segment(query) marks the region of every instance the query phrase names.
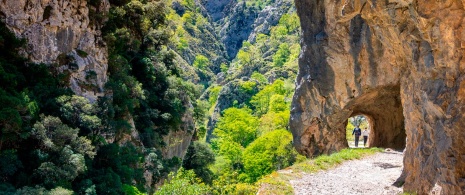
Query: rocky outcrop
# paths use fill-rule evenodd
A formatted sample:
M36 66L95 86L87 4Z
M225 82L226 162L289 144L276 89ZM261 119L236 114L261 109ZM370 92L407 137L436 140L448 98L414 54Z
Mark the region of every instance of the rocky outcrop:
M254 43L258 34L269 34L271 30L271 27L277 25L282 15L288 12L290 8L294 8L294 6L292 6L292 2L288 0L278 0L273 5L267 6L260 11L253 25L253 30L249 36L248 38L248 42L253 43Z
M181 49L179 47L176 41L171 42L170 47L174 52L175 50L182 59L175 60L181 64L183 71L185 68L194 70L194 66L191 66L195 60L196 56L203 55L208 58L210 63L207 69L200 73L187 73L191 78L193 74L197 74L201 78L190 79L196 84L200 83L208 85L208 83L215 75L221 71L221 64L227 64L228 62L225 48L217 34L210 16L208 10L202 5L200 1L195 1L195 5L184 5L179 1L173 1L171 8L181 17L187 12L192 11L196 8L196 15L198 22L195 24L187 24L189 23L182 24L174 22L170 23L170 28L176 29L180 26L176 25L183 25L183 29L187 31L188 35L183 35L182 40L186 42L186 47ZM221 2L207 2L205 4L211 6ZM191 67L186 67L185 65L189 66Z
M266 4L261 6L253 5L253 1L248 3L244 1L237 2L230 0L200 0L200 4L202 11L205 10L206 14L217 27L219 30L218 34L224 46L230 61L234 59L238 51L242 46L243 41L255 42L256 36L260 33L269 34L272 26L276 25L283 14L288 12L292 7L292 0L280 0L264 2Z
M193 135L195 131L195 126L192 111L188 110L183 114L182 118L182 122L180 126L177 131L170 131L168 135L163 136L163 140L166 145L162 150L163 158L168 159L175 157L183 159L191 142ZM192 105L189 105L189 108L192 109Z
M257 11L252 7L247 7L245 0L236 4L233 9L230 9L231 13L228 18L228 20L224 20L224 24L221 29L219 33L221 40L225 46L228 55L230 59L234 59L238 51L242 46L242 42L248 39L248 37L252 31L254 22L257 16Z
M341 1L331 0L296 0L296 5L301 21L303 36L301 56L299 60L299 74L296 81L296 90L292 105L290 126L294 136L294 144L298 151L308 156L332 152L347 147L344 131L348 117L359 114L365 114L374 125L373 129L372 146L391 147L399 147L405 143L404 171L405 179L404 190L424 194L439 190L441 194L459 194L465 191L465 124L465 22L464 1L433 1L403 0L376 1L354 0Z
M70 80L71 88L76 94L84 96L91 100L95 100L99 96L103 95L103 86L107 79L107 52L100 35L100 31L96 29L94 25L89 25L89 9L87 4L87 0L44 0L38 1L28 0L0 1L0 15L10 29L19 37L27 39L27 45L23 53L29 60L35 63L56 64L61 66L61 71L70 70ZM109 5L108 1L104 0L97 6L100 12L104 13L109 9Z
M228 15L228 12L231 7L235 4L235 1L231 0L200 0L200 2L206 9L211 18L214 22L218 21L224 18Z

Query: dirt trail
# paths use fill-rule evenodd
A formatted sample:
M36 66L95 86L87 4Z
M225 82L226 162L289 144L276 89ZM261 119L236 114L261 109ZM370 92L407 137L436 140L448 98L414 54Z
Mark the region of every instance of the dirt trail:
M294 189L295 194L302 195L318 194L319 195L384 195L394 195L402 193L402 188L399 188L392 185L401 174L402 168L402 160L403 156L401 152L391 151L386 151L358 160L354 160L345 162L337 167L333 169L312 174L306 174L300 179L290 181Z

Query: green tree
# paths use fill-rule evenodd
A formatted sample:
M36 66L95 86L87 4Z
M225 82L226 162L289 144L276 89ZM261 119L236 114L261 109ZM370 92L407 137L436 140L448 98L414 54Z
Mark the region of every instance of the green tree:
M288 34L289 32L288 30L285 26L281 26L280 25L273 27L271 30L271 35L272 39L277 40L275 41L283 40L284 40L284 39Z
M251 54L243 49L241 49L237 54L236 58L238 59L240 65L248 65L252 62L252 58Z
M55 188L51 190L49 190L51 191L46 194L48 195L73 195L74 193L74 192L68 189L62 188L63 187L58 187L56 188Z
M122 186L122 190L125 195L145 195L145 194L139 191L135 186L132 186L125 184Z
M209 170L208 166L215 162L215 156L209 145L194 140L188 148L185 157L183 161L183 167L187 170L194 170L195 174L199 177L206 183L211 183L213 178L213 173Z
M287 101L286 103L285 97L284 95L278 94L273 94L270 99L270 103L269 108L268 110L271 112L279 112L287 110L290 110L290 106Z
M361 123L366 123L366 119L365 116L361 115L356 115L358 116L351 117L350 116L349 121L355 128L355 126L359 126L363 124Z
M186 28L189 29L193 28L192 24L193 25L195 25L195 14L190 11L188 11L184 13L182 17L182 20L185 25Z
M278 25L287 27L286 28L287 32L292 32L296 31L300 26L300 22L296 12L291 14L283 14L280 19Z
M253 94L254 92L255 87L256 89L257 83L258 82L252 81L242 81L238 84L240 84L240 90L245 93Z
M194 9L195 4L194 0L182 0L181 3L181 5L185 6L190 9Z
M193 61L193 66L201 70L205 70L210 64L209 60L206 56L202 55L197 55L195 58L194 63Z
M175 173L172 173L167 177L172 178L162 186L161 186L159 190L155 192L155 195L165 195L169 194L184 195L204 195L208 194L212 190L208 186L201 182L200 178L197 178L193 170L185 170L182 168Z
M226 73L227 73L227 72L229 68L227 64L223 63L222 64L221 62L220 67L221 72Z
M292 145L292 134L285 130L277 130L266 134L258 138L248 146L245 150L243 154L244 172L247 176L246 181L252 183L256 181L264 175L269 174L273 171L292 165L295 161L297 154L294 149Z
M35 124L31 135L40 142L40 148L38 153L47 156L37 169L34 171L34 175L42 181L46 187L53 187L59 184L65 184L75 179L80 174L87 170L87 167L85 163L85 156L92 159L95 155L94 147L88 139L78 136L79 129L69 127L65 124L63 124L59 118L50 116L41 116L41 120ZM59 158L54 158L55 155Z
M251 78L256 80L260 82L260 84L268 84L268 80L266 78L263 74L259 74L261 73L255 71L255 72L252 73Z
M260 116L268 112L268 111L270 107L270 101L272 96L276 94L283 95L287 95L289 91L285 88L285 84L283 80L282 80L277 79L273 84L265 86L264 88L251 98L250 102L255 109L254 111L256 115Z
M281 67L288 61L290 53L289 45L287 43L283 43L281 44L280 44L278 49L274 56L273 57L273 62L274 66L279 67Z
M214 105L216 102L219 94L222 88L222 86L212 86L209 91L209 101L210 105Z
M275 130L282 129L288 129L290 114L289 110L284 110L286 111L278 112L269 112L263 115L260 119L260 124L259 129L260 135L262 135Z
M100 135L100 129L102 125L102 121L97 115L100 111L96 104L91 104L87 98L75 95L69 96L64 95L57 98L57 102L60 106L60 110L62 113L63 118L70 122L74 127L78 127L82 130L87 134L92 133L93 136L97 136Z
M233 141L227 140L220 140L219 143L219 149L218 154L223 156L227 158L231 162L232 166L236 166L241 164L242 162L242 153L244 149L245 148L238 143Z
M257 127L259 122L258 119L251 114L251 110L246 108L229 108L223 111L223 115L219 120L215 129L214 130L214 134L219 138L225 140L230 140L234 142L238 143L243 147L245 147L255 139L257 135Z

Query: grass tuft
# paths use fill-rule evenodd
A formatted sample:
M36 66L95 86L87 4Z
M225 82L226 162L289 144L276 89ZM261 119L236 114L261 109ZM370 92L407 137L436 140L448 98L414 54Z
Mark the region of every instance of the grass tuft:
M403 192L403 193L399 195L417 195L417 193L415 192Z

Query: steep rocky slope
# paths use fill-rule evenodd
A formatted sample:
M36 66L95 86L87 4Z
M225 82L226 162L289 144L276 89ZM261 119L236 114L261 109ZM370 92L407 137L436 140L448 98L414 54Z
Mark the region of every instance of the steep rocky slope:
M103 86L107 80L107 52L100 35L100 31L94 25L90 25L88 2L84 0L60 1L50 1L52 0L41 1L17 0L19 1L4 1L0 2L0 13L3 14L5 22L8 26L17 36L28 40L27 46L23 52L25 56L31 61L35 63L57 64L62 69L72 69L70 77L71 89L77 94L85 96L90 99L95 101L97 97L103 95ZM108 1L103 1L98 7L99 11L104 12L108 11L109 7ZM87 81L86 76L95 72L96 78L89 82Z
M179 64L173 64L174 52L167 50L168 35L165 30L165 2L93 0L46 0L42 1L20 0L18 1L0 1L0 15L2 31L0 41L1 47L8 47L11 42L23 42L4 35L10 31L24 40L25 44L16 46L6 53L15 53L17 47L24 60L17 60L5 56L0 59L1 74L10 76L1 81L20 83L7 88L8 82L2 83L1 94L3 99L13 97L17 94L23 94L25 101L30 101L31 106L23 108L20 101L1 107L0 159L9 154L16 162L8 163L18 167L5 176L1 183L14 190L35 185L38 191L42 186L49 190L60 185L73 190L85 190L89 186L91 191L100 193L113 187L112 191L119 194L122 189L121 185L133 185L143 191L154 191L156 183L166 176L172 167L179 167L189 145L194 131L194 124L193 114L190 110L197 89L195 85L180 78L185 76L178 72ZM31 132L37 131L34 125L52 119L57 121L55 125L62 125L61 134L75 136L62 144L70 144L79 133L83 147L88 149L92 155L87 155L85 160L81 150L73 148L69 152L75 152L72 157L81 156L70 166L66 155L62 153L56 154L39 145L42 138ZM98 178L93 177L93 173L104 169L112 171L97 175L117 175L109 181L120 184L111 187L101 186ZM98 158L106 156L109 148L115 161L110 162L119 165L113 166L99 164ZM36 150L54 155L46 155L36 162L29 163L29 158L36 158ZM54 167L40 178L35 175L44 167L52 164ZM54 127L44 130L49 139L66 139L53 137ZM21 114L18 119L13 120L4 114L14 111ZM130 179L124 181L122 170L130 166ZM6 133L19 134L11 129L24 132L19 139L8 137ZM22 79L31 82L44 80L49 82L24 85ZM139 158L134 161L126 159L123 163L119 160L129 156ZM132 150L128 156L119 152L127 149ZM82 179L87 181L86 187L79 186ZM186 88L178 93L174 89ZM68 172L73 172L70 176L64 177ZM73 116L70 120L68 110ZM19 125L11 127L10 123Z
M230 60L234 59L237 53L242 46L243 41L254 42L256 34L261 33L268 34L271 27L277 24L281 16L289 10L292 6L290 0L272 0L263 5L253 5L254 1L244 0L240 1L230 0L201 0L200 2L207 12L216 28Z
M223 111L231 107L244 107L250 101L251 97L261 90L265 86L272 83L278 79L288 79L293 80L296 74L297 58L300 49L298 43L300 31L298 21L293 4L288 0L278 0L262 8L256 7L240 8L243 9L256 9L258 13L257 17L249 22L251 31L246 33L243 28L230 28L243 34L241 39L233 38L241 43L234 51L239 53L231 62L227 70L217 74L217 84L223 87L217 96L217 100L213 107L208 120L207 129L207 141L210 140L216 124ZM282 64L278 66L274 64L274 56L280 47L288 49L286 65ZM233 13L223 20L229 20L229 23L234 23L238 20L244 20L244 18L236 13ZM241 88L241 83L252 82L256 84L253 89L247 92ZM251 78L254 73L258 73L263 75L265 81L259 81ZM280 20L284 15L288 24ZM203 98L209 96L209 91L206 91ZM233 41L228 38L222 40ZM226 32L234 34L231 30ZM225 47L228 48L227 42ZM224 34L224 31L219 32Z
M330 1L297 0L296 5L301 21L303 35L302 48L295 94L292 105L290 126L294 136L294 146L303 154L310 156L336 151L347 147L344 130L348 117L360 114L366 115L373 126L370 144L374 146L401 148L405 146L404 169L405 182L404 190L426 195L434 188L442 188L441 194L456 194L465 191L465 150L463 129L465 125L465 68L464 3L460 1L363 1L359 0L343 1Z
M6 95L0 90L2 97L17 95L27 107L12 104L0 109L0 123L2 131L0 135L0 158L20 159L13 163L18 169L10 172L2 179L11 190L26 190L37 183L37 191L63 186L78 193L87 190L102 193L107 190L118 192L122 189L121 185L128 185L143 191L152 192L159 181L180 164L195 132L194 116L199 112L196 99L204 87L211 86L218 72L218 84L226 85L214 109L214 122L224 109L239 105L243 107L260 88L280 78L290 78L295 76L296 57L298 52L298 21L281 28L285 31L273 34L270 28L278 23L282 15L289 12L292 5L290 0L267 1L267 5L255 6L253 1L218 1L204 8L196 1L88 0L46 0L42 1L21 0L0 2L1 29L5 26L20 38L24 38L25 45L12 47L12 54L18 48L25 60L12 61L8 57L0 59L0 69L7 67L6 73L1 71L2 79L14 83L17 75L26 75L23 79L32 82L31 86L13 85ZM81 155L80 162L86 166L72 165L77 170L72 177L54 176L63 167L68 166L68 159L55 157L66 155L42 148L38 143L47 137L29 133L35 126L53 119L58 121L56 125L61 125L74 136L80 135L92 155L76 154ZM229 71L231 76L225 75L231 62L227 60L226 50L233 52L232 59L241 48L258 55L244 66L237 64ZM258 42L258 35L262 36L259 55L252 47L243 47L243 41ZM16 126L11 127L6 112L12 110L19 113ZM17 74L3 62L27 72L31 70L32 74L18 74L4 79L2 75ZM282 48L283 52L281 65L273 65L274 52ZM206 66L195 66L195 60L203 54L209 61ZM59 168L49 168L39 179L36 174L51 163ZM260 81L248 79L256 71L264 76ZM36 86L35 80L58 81L59 87L52 82ZM108 181L116 183L108 187L99 177L112 177ZM15 140L6 136L5 132L21 137ZM213 7L219 4L222 12L218 15ZM4 37L0 36L0 46L4 47ZM284 39L291 44L280 47ZM218 34L226 36L221 44ZM41 158L41 161L28 161L32 158ZM24 134L12 131L20 128ZM107 162L108 156L115 160ZM11 38L11 42L22 41ZM47 129L45 135L54 130ZM273 45L266 41L273 39ZM297 18L293 9L293 19ZM56 88L67 92L57 92ZM44 156L40 152L51 153Z

